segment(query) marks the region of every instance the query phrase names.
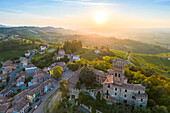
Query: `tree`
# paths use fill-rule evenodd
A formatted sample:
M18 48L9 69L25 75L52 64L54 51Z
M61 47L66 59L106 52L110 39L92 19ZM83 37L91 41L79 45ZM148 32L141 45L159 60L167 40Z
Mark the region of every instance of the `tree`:
M100 91L99 90L96 96L96 100L99 101L100 101L101 97Z
M77 81L76 87L77 89L81 89L81 82L79 81Z
M93 71L93 69L87 66L84 66L80 71L79 78L80 76L80 80L81 82L87 84L85 85L90 85L94 84L94 83L96 76Z
M131 50L129 48L127 51L128 55L132 54L131 53Z
M60 88L59 88L62 93L62 96L65 97L67 95L68 89L66 84L69 82L65 79L64 79L59 82L60 84Z
M62 67L58 66L56 66L53 71L53 77L57 80L62 77L63 71Z

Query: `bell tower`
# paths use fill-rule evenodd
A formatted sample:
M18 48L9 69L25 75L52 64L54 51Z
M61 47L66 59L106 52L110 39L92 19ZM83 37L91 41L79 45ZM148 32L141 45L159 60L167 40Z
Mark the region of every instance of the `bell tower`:
M113 62L113 84L115 84L120 85L124 83L124 75L125 71L126 61L124 60L119 59L115 59Z

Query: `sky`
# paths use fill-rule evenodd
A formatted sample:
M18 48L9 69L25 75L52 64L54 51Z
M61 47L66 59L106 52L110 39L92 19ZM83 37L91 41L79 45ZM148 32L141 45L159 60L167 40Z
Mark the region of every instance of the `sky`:
M170 0L0 0L0 24L14 26L49 26L69 28L86 30L89 31L102 31L109 31L109 29L118 28L141 28L145 27L150 28L155 28L170 27ZM94 17L98 12L103 12L106 16L106 21L102 24L97 23Z

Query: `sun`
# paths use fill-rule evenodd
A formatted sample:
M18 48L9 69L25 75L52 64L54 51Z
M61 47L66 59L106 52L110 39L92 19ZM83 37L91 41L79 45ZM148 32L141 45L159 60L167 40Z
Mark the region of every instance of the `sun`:
M103 12L99 12L95 14L94 19L98 24L104 24L102 23L106 22L107 18L106 14Z

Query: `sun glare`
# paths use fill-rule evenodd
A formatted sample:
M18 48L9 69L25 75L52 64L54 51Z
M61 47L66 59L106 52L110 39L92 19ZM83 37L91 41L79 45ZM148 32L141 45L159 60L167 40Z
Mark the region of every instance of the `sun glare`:
M98 24L104 24L102 23L106 22L107 18L105 13L103 12L99 12L95 14L94 19Z

